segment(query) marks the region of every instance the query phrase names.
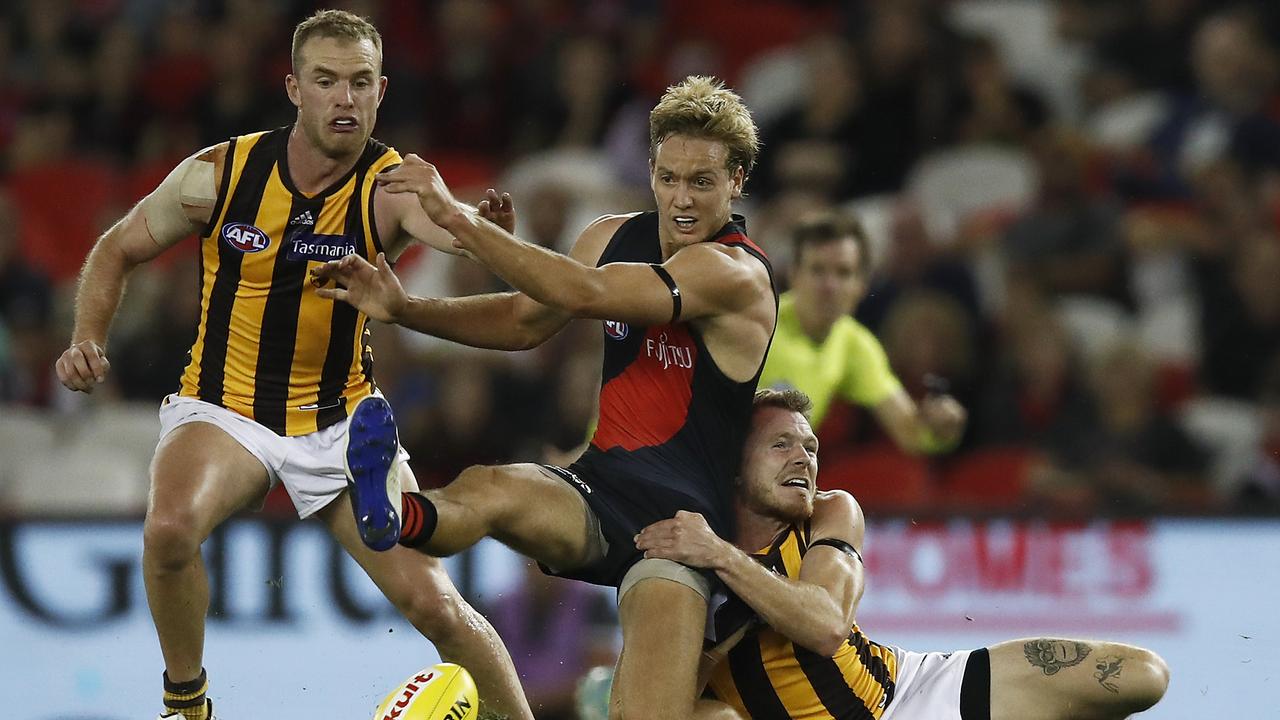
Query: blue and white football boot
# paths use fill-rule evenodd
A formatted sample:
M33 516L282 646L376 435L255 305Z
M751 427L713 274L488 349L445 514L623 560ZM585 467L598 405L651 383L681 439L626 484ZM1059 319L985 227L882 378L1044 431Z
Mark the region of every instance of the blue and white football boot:
M389 403L381 396L371 395L362 399L351 413L344 454L347 483L356 526L365 545L376 551L384 551L396 546L401 528L401 492L398 457L399 445L397 428Z

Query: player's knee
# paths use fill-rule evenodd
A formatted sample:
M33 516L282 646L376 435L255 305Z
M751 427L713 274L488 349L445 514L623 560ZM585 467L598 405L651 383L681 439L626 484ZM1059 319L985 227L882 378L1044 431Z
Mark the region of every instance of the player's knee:
M401 607L402 613L433 642L445 642L457 635L464 625L462 602L455 596L435 593L417 593Z
M185 513L166 513L161 515L149 514L145 520L143 536L144 546L144 554L152 567L162 571L177 571L189 564L199 551L200 545L204 539L197 528L194 518Z
M470 628L469 615L474 612L456 592L426 585L411 592L400 593L390 599L404 617L427 638L437 645L448 645L458 640Z
M475 465L465 468L443 491L452 499L469 507L474 507L476 503L487 503L501 490L497 486L500 481L494 467L483 465Z
M499 517L505 513L525 506L529 499L528 488L524 487L516 473L506 466L476 465L466 468L445 490L451 499L463 504L470 510L486 517Z
M1138 649L1132 659L1132 666L1126 669L1126 673L1130 674L1129 683L1131 690L1127 695L1131 705L1128 712L1139 712L1153 706L1164 696L1169 682L1170 672L1167 664L1158 654L1144 649Z
M664 673L630 672L623 671L615 677L610 706L610 720L651 720L655 718L689 718L694 716L697 702L692 684L683 682L684 678L664 677ZM633 666L631 670L640 670Z

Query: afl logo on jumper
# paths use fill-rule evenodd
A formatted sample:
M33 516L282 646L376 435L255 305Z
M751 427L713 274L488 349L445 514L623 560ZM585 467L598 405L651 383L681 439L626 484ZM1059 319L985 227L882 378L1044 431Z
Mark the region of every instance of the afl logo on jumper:
M223 226L221 233L223 240L233 248L244 253L256 253L266 249L270 244L270 239L263 231L252 225L244 223L230 223Z
M626 338L630 329L626 323L617 321L607 320L604 323L604 330L609 337L615 340L622 340Z

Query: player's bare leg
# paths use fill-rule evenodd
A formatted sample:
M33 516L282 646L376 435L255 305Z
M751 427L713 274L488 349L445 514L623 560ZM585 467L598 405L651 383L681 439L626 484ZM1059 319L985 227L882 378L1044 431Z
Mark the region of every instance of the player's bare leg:
M376 552L366 547L353 526L350 500L345 492L316 514L410 623L435 645L442 658L467 668L475 680L483 709L515 720L532 718L532 712L524 696L509 654L489 622L463 599L438 560L405 547L396 547L384 552Z
M707 602L698 592L687 586L670 580L655 577L641 580L623 596L620 606L620 619L623 632L623 650L614 680L610 706L610 720L638 720L652 718L685 718L694 716L698 667L706 619Z
M265 495L270 479L262 463L222 430L208 423L190 423L176 428L160 442L151 466L151 485L144 528L143 571L147 597L169 680L176 684L198 678L202 670L205 622L209 601L209 587L200 547L209 534L232 514Z
M1118 643L1050 638L1034 638L1004 642L989 648L991 664L991 720L1118 720L1148 709L1163 697L1169 678L1168 667L1158 655L1142 648Z
M500 466L473 466L463 471L454 481L443 488L422 493L435 507L437 518L435 530L418 548L432 555L448 556L470 547L486 536L495 538L522 554L555 568L578 568L597 559L593 554L600 551L597 540L590 535L596 528L590 521L589 509L579 493L558 476L536 464L515 464Z

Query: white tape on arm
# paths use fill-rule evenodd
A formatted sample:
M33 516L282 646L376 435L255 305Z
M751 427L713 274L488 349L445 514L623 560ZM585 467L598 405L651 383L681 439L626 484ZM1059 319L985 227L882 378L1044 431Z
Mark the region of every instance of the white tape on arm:
M190 166L182 178L179 189L181 205L197 208L207 209L211 211L216 201L215 163L211 161L198 159L191 162Z
M139 204L150 238L159 246L167 248L193 233L202 220L206 222L216 199L216 190L213 162L190 157L183 161L148 195Z

